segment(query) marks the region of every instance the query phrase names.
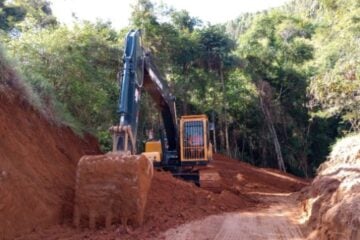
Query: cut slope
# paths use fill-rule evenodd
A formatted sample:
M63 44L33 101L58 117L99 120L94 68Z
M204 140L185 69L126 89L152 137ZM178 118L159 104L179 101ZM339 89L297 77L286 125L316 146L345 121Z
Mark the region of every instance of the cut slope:
M74 176L76 164L82 154L98 151L96 140L89 136L82 140L72 132L70 128L49 123L41 114L32 107L24 97L25 93L20 81L12 70L7 68L1 61L0 103L0 239L12 239L16 236L58 223L71 215L73 198Z
M308 227L309 239L314 239L325 240L332 239L355 240L360 239L360 135L355 135L340 140L334 147L327 162L323 163L318 170L318 174L311 185L302 191L303 206L307 219L306 223Z

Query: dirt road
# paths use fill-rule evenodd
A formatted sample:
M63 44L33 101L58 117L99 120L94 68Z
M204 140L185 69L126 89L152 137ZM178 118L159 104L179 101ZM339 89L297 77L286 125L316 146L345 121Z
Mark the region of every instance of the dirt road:
M194 239L203 240L213 239L214 240L262 240L267 239L272 240L279 239L283 240L288 239L295 240L300 239L304 239L300 226L301 221L298 206L296 206L294 199L291 194L282 194L279 196L272 196L266 197L266 202L273 202L271 207L249 212L240 212L230 213L208 217L202 220L191 222L169 230L157 237L157 239L186 240Z

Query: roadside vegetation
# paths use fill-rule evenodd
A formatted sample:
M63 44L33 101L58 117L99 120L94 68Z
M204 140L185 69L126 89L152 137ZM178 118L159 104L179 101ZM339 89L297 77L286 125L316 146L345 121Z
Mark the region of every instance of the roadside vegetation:
M282 7L258 13L242 15L222 25L208 25L184 10L175 10L170 7L154 5L150 0L141 0L134 4L130 26L117 31L109 23L100 21L95 23L76 21L73 26L65 26L59 23L52 13L50 4L44 0L18 0L8 1L0 0L0 32L1 46L10 63L30 88L38 108L57 122L69 125L77 132L88 131L97 136L104 150L109 150L111 140L106 128L117 122L118 84L118 74L122 66L123 39L130 28L142 28L144 44L151 52L177 98L178 115L206 113L216 126L216 137L212 140L218 151L258 166L273 167L302 176L312 176L319 165L324 161L336 139L348 134L360 132L360 3L356 0L299 0L290 2ZM142 105L139 144L146 138L146 131L151 128L159 132L159 118L152 110L151 101L144 94ZM0 69L2 75L4 60L1 56Z

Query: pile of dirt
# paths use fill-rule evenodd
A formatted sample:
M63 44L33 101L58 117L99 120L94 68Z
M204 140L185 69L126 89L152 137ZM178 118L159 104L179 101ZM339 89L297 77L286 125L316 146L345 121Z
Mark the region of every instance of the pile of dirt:
M317 176L309 187L305 188L302 192L301 198L303 202L303 207L305 219L305 223L307 226L308 239L320 239L318 240L332 239L355 240L360 239L360 135L355 135L340 140L334 147L329 157L328 161L324 163L319 167Z
M25 100L23 89L13 85L19 81L12 69L7 69L3 66L0 73L2 77L0 84L0 204L0 239L12 239L16 236L59 223L71 216L74 190L75 167L77 162L82 155L99 151L97 141L90 136L86 136L84 141L69 128L51 123L31 105Z
M251 211L268 206L261 201L260 194L275 193L288 193L301 188L307 184L307 182L287 174L283 174L275 170L265 169L259 169L238 161L216 154L213 163L220 173L224 180L223 188L220 194L210 192L202 189L189 182L174 178L170 173L158 171L154 173L145 213L144 225L140 228L135 229L131 234L126 233L125 229L117 224L113 225L111 230L104 230L101 224L96 232L86 229L79 231L74 229L71 225L71 218L65 225L59 225L25 236L20 239L52 239L56 238L77 239L146 239L156 238L162 232L166 230L190 221L201 219L211 215L237 211ZM251 186L252 186L256 187L255 194ZM243 178L238 180L240 173Z
M249 198L235 195L225 190L220 194L216 194L199 188L193 184L173 177L170 173L164 172L155 172L148 198L147 206L145 212L145 217L143 226L134 230L131 234L128 234L122 226L119 227L115 226L110 230L104 230L103 225L99 225L99 230L94 232L88 229L76 230L70 226L70 221L66 224L62 226L56 226L52 228L25 236L20 239L53 239L55 235L57 238L82 239L115 239L121 236L121 239L147 239L155 237L161 232L173 227L195 219L199 219L205 216L244 209L248 209L256 205Z
M287 174L275 169L265 168L256 168L247 163L235 160L219 154L215 154L213 163L214 167L218 169L224 183L224 188L229 191L238 194L238 193L256 196L256 195L268 193L289 193L298 191L309 184L309 181L303 179L289 174Z

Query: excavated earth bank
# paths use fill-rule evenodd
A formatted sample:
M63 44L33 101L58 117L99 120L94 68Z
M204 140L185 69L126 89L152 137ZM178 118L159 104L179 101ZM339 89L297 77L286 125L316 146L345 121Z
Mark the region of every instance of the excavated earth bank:
M68 127L60 126L50 122L32 106L28 103L24 86L13 71L3 63L0 56L0 183L0 239L12 239L17 236L29 233L56 224L60 224L72 215L75 170L76 164L80 157L85 154L91 154L99 152L97 141L89 136L85 136L83 140Z
M309 187L304 188L301 192L301 198L303 207L305 231L308 235L307 239L312 240L360 240L360 134L347 137L336 143L330 155L328 160L319 167L317 176Z

